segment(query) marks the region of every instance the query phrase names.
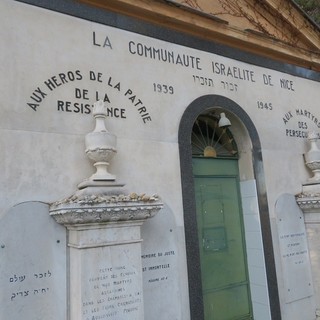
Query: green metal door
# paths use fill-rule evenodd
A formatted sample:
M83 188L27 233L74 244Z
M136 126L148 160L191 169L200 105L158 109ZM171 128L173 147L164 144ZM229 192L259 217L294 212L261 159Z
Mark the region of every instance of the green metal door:
M238 164L236 159L193 158L193 168L196 198L197 220L201 268L201 272L204 308L205 320L230 320L253 319L247 269L246 253L243 230L243 224L239 194Z

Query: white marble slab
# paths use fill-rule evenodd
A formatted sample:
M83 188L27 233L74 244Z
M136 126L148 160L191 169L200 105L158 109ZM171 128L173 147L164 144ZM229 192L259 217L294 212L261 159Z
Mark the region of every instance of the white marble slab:
M283 194L278 199L275 207L277 218L277 225L279 241L279 246L281 257L281 262L284 286L285 286L284 294L286 303L288 303L308 297L313 294L313 286L307 238L303 214L297 204L293 195L287 194Z
M66 233L65 228L59 225L49 216L48 205L38 202L26 202L13 207L0 221L0 319L49 320L62 320L67 319L67 297L66 274Z
M70 320L112 319L117 320L137 320L144 319L142 280L141 251L140 226L142 222L123 222L125 223L92 224L78 225L69 227L70 264Z

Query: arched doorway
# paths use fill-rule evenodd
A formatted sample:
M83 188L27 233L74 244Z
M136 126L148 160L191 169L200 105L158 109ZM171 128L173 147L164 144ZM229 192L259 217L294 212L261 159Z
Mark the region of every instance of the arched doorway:
M201 196L201 185L208 186L203 188L203 193L202 197L206 197L206 193L216 194L218 199L222 197L220 190L229 188L228 192L239 196L239 188L230 186L228 173L239 178L239 174L233 170L238 170L238 165L231 165L239 161L240 166L240 177L244 173L243 167L247 166L251 161L252 179L256 188L255 200L257 204L257 215L261 224L259 228L259 233L261 240L261 253L263 266L266 277L265 283L266 301L265 305L270 319L281 319L277 282L274 261L270 224L264 181L260 142L254 125L242 108L233 101L225 97L216 95L208 95L199 98L192 102L186 110L181 120L179 131L179 143L183 199L188 271L191 320L217 319L204 316L208 313L205 291L209 293L212 288L208 288L210 281L206 279L204 262L202 261L206 249L209 257L211 249L213 253L221 253L228 247L227 232L224 225L223 215L217 215L218 219L199 221L198 213L201 206L197 197ZM206 157L195 154L195 147L192 148L191 134L197 125L196 120L218 112L227 112L237 124L234 128L236 133L247 135L245 144L240 143L239 154L235 148L232 156L222 154L218 157ZM243 319L250 319L250 287L254 288L250 282L250 286L246 284L247 279L243 279L237 283L235 291L243 290L241 296L248 296L247 302L240 305L248 305L242 311L246 314ZM237 261L242 260L242 275L248 275L245 267L247 253L244 245ZM259 316L256 302L257 298L256 292L252 292L253 318ZM206 205L217 208L221 211L217 202L221 201L209 196L210 201ZM226 146L224 141L220 140L223 152L227 152L230 146ZM207 148L207 155L214 155L218 151ZM242 220L241 205L238 205L238 219ZM210 178L219 179L208 183L206 172L210 173ZM249 266L249 277L253 278L252 271ZM213 140L217 142L219 138L217 133ZM220 186L226 182L229 186ZM243 231L239 237L243 240ZM223 287L222 283L218 283L218 287ZM199 165L196 162L207 162ZM239 248L231 249L239 252ZM212 265L212 261L208 261L208 265ZM233 319L231 314L227 319ZM221 309L222 305L218 303ZM246 152L242 151L247 148Z
M237 147L232 135L228 128L231 124L229 120L224 113L219 114L216 109L209 109L198 116L193 126L191 139L193 172L196 204L197 228L198 233L204 316L204 320L249 320L253 318L246 253L246 249L240 190Z

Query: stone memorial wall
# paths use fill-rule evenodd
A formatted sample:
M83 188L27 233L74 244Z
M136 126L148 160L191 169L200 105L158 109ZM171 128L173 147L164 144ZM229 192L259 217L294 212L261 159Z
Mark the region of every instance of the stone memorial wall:
M215 44L174 33L156 32L151 28L125 24L108 13L95 22L94 15L86 6L80 15L72 5L59 13L59 4L52 10L18 1L2 0L0 4L0 36L4 45L0 53L0 86L1 90L0 129L0 160L4 173L0 187L0 244L1 298L0 317L10 317L13 311L23 314L25 319L64 319L66 315L66 287L65 256L66 252L65 227L53 223L50 217L40 225L48 205L42 203L52 203L73 193L78 184L93 173L92 167L85 155L84 136L93 129L93 104L100 98L107 106L106 128L116 136L118 141L117 153L110 165L110 171L126 184L125 188L141 194L159 194L164 204L163 212L141 226L141 280L143 284L144 308L140 299L140 290L134 290L133 277L137 270L128 266L125 260L113 263L108 260L95 268L83 272L82 289L91 293L76 300L83 319L103 316L107 319L120 314L142 312L147 320L190 319L190 298L188 288L187 250L186 239L195 235L185 231L185 209L182 203L195 199L184 199L182 193L182 174L187 168L179 159L179 129L186 109L200 97L213 101L221 97L240 110L254 124L261 147L257 159L257 168L252 169L252 141L246 137L251 129L234 113L234 109L224 110L227 106L211 104L205 106L225 111L232 124L230 131L239 147L240 181L245 182L257 179L257 186L263 193L263 204L269 208L269 212L263 212L264 222L271 220L273 244L276 248L275 262L277 271L276 280L285 284L285 290L279 289L280 301L284 302L286 319L292 318L298 310L310 310L312 290L307 266L308 262L307 245L299 214L279 202L275 205L281 193L297 194L308 175L302 156L306 149L306 138L309 131L319 131L320 125L319 107L316 102L320 100L319 80L312 71L283 65L270 60L260 59ZM256 271L254 255L264 262L264 246L271 245L271 241L262 241L257 191L255 189L252 202L256 204L254 219L245 226L252 239L260 239L259 246L250 257L249 274L252 279L263 279L263 299L259 285L255 286L253 292L256 310L269 299L267 295L267 275L262 267L263 278ZM304 273L305 277L298 283L301 289L289 285L295 279L294 272ZM16 230L28 226L31 239L24 238L24 233ZM14 205L32 200L41 201L30 204L28 208ZM107 302L109 293L116 297ZM293 221L291 226L281 221ZM264 178L255 177L255 171ZM105 309L99 309L101 300Z

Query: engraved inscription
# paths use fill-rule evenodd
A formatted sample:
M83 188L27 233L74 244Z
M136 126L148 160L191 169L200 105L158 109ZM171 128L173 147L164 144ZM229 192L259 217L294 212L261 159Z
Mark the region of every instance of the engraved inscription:
M170 278L168 272L171 268L171 263L172 265L171 259L175 257L175 250L166 250L166 251L143 254L141 257L143 266L142 268L143 274L147 283L151 283L167 281Z
M214 83L212 78L205 77L201 76L193 75L193 77L194 83L199 84L202 86L214 87Z
M283 279L285 291L285 299L286 303L299 300L308 296L312 295L313 291L311 271L306 232L304 222L303 215L296 203L294 196L289 194L283 194L277 200L275 208L277 216L277 225L279 240L279 246L281 258L281 265L283 273Z
M131 269L125 265L120 265L118 266L107 266L99 269L97 274L88 275L86 282L87 289L90 293L85 300L82 301L82 314L85 320L100 319L107 319L128 314L138 313L140 310L142 302L142 293L137 289L135 281L136 275L136 271Z
M32 110L37 111L41 104L51 91L55 91L58 87L72 83L77 83L77 86L73 89L74 95L69 100L57 99L56 104L56 111L64 113L87 114L92 114L93 105L88 102L102 100L107 104L108 112L108 116L116 118L127 119L126 111L126 107L131 108L135 108L144 124L153 121L147 107L137 93L132 88L124 87L120 81L109 75L106 75L100 72L91 70L87 73L78 70L59 73L49 78L45 81L33 91L27 104ZM174 90L172 86L163 84L154 84L154 90L158 92L173 94ZM79 81L88 83L89 82L100 84L103 89L99 90L90 90L79 85ZM113 93L119 95L125 100L126 106L120 106L112 102L110 97Z
M299 138L308 138L308 131L320 128L320 119L314 114L308 110L304 108L297 108L293 111L289 111L284 114L282 118L283 123L286 127L285 132L286 136L290 137Z
M19 275L14 274L7 280L10 284L11 294L8 295L8 300L10 295L10 300L13 301L19 298L25 298L31 295L42 295L46 293L50 290L50 282L46 281L53 276L50 270L39 273L30 273ZM52 280L54 282L54 276Z

